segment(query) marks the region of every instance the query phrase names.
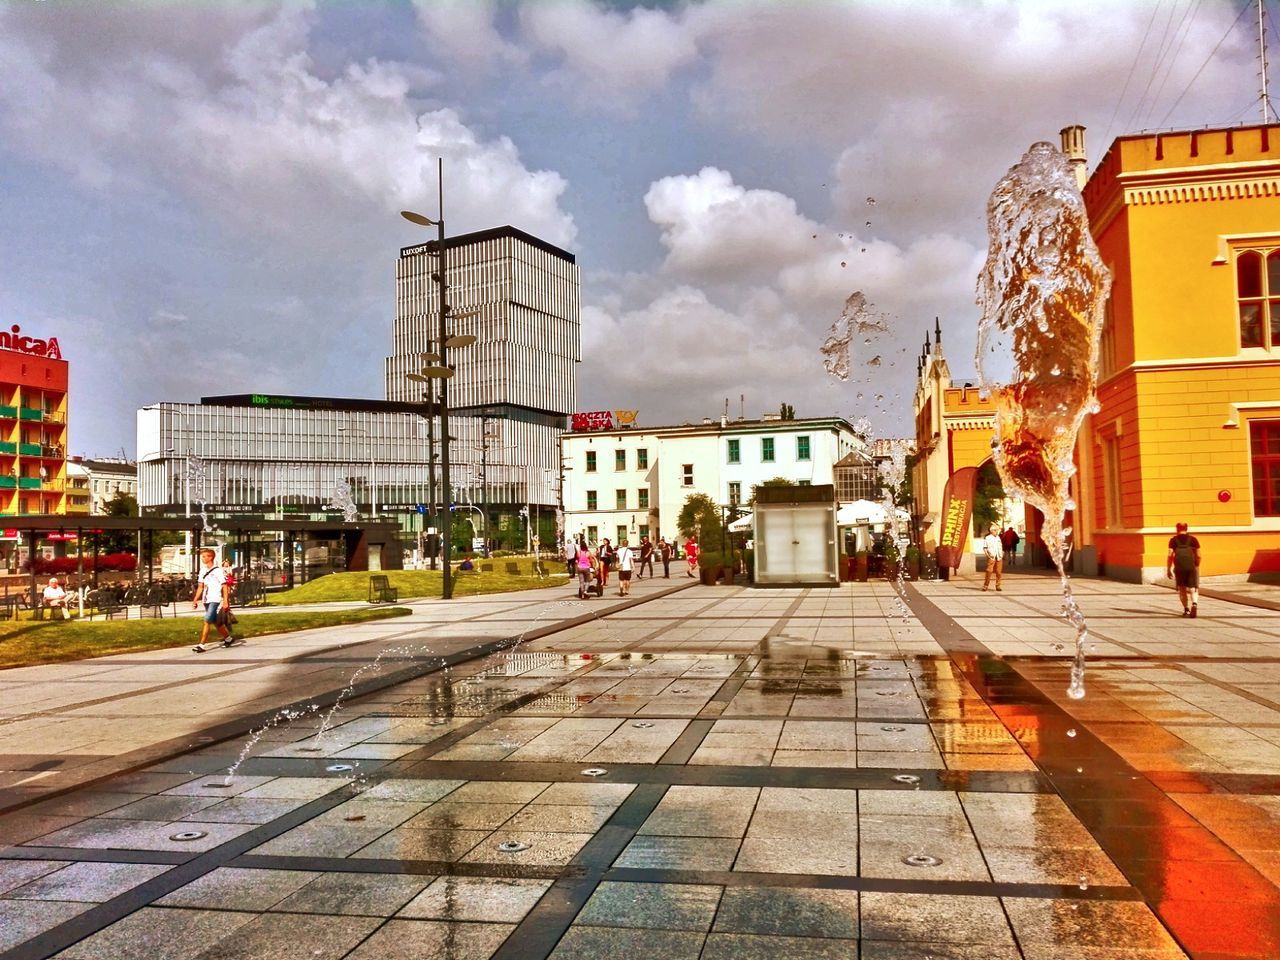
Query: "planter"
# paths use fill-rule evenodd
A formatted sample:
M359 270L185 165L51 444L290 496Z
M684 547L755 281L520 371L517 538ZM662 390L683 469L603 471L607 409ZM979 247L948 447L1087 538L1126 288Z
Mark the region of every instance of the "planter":
M884 566L884 574L886 579L892 581L898 579L900 566L899 561L894 560L892 561L886 560Z
M856 582L868 583L869 577L869 561L865 554L854 558L853 566L853 574L852 579Z
M921 561L917 559L907 561L907 574L909 580L916 581L920 579L921 569Z
M726 567L722 569L723 580L726 585L733 585L735 581L735 571L730 567Z
M699 565L699 576L701 584L710 586L715 584L718 576L718 570L705 566Z

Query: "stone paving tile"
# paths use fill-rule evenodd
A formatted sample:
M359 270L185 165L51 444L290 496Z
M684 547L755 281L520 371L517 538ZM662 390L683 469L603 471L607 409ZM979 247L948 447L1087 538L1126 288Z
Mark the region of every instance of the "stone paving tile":
M611 928L574 925L566 933L550 956L550 960L634 960L639 955L666 960L698 960L706 935L698 932Z
M252 829L253 825L192 822L177 824L157 821L109 820L94 818L80 821L74 825L31 841L33 845L94 849L164 850L196 852L209 850ZM204 837L190 841L174 841L169 839L174 833L188 830L206 833Z
M499 827L524 808L524 804L520 802L506 803L486 803L465 800L455 795L433 804L410 819L404 826L411 828L438 830L491 830Z
M0 895L11 889L22 886L38 878L68 865L68 861L37 861L0 859Z
M332 855L379 859L456 861L490 835L487 830L432 830L401 827L385 833L379 828L373 828L367 833L373 837L368 843L355 848L351 852ZM272 844L267 844L256 852L268 852Z
M398 918L431 919L458 921L480 921L516 924L522 920L551 886L551 880L448 876L436 879L397 914Z
M34 900L91 902L105 902L169 870L168 866L142 864L80 862L73 863L5 893L4 898Z
M612 927L625 927L696 931L705 932L709 930L719 902L722 888L718 886L621 882L606 881L599 885L575 920L577 924Z
M1003 901L1017 938L1024 949L1033 944L1061 947L1066 942L1075 947L1097 947L1115 950L1133 948L1161 950L1177 949L1176 944L1160 922L1145 904L1133 902L1076 901L1020 898L1009 898Z
M744 834L760 792L758 788L736 787L706 787L677 785L669 788L657 806L640 829L640 834L699 837L740 837Z
M780 839L768 838L756 838L749 836L742 843L733 870L747 872L850 876L858 874L859 848L856 841L834 842L828 838L816 837L802 838L792 837Z
M864 940L861 945L861 960L937 960L1024 960L1024 954L1013 945L979 944L960 944L935 941L930 942L912 941L880 941ZM1068 952L1052 958L1055 960L1088 960L1075 953Z
M593 837L592 833L546 832L522 831L503 829L491 833L460 860L464 862L498 864L555 865L560 866L568 864ZM528 845L528 849L514 852L506 852L497 848L501 843L517 842Z
M261 912L271 908L318 877L318 873L301 871L231 868L226 867L217 869L174 891L157 901L158 905Z
M618 867L651 868L681 870L730 870L739 848L739 839L704 837L636 836L613 864Z
M858 936L859 922L858 894L854 891L788 887L728 887L724 891L712 930L719 932L760 934L772 936L823 937L854 939Z
M192 960L213 945L255 919L255 914L226 911L144 908L81 941L56 956L61 960Z
M708 936L700 960L778 960L783 957L789 960L849 960L857 955L858 945L856 941L846 940L722 933L713 933Z
M399 779L391 779L380 783L359 794L356 799L433 802L443 798L464 784L466 781L452 780Z
M215 823L238 823L259 824L269 822L305 804L306 800L260 799L248 799L235 797L218 801L191 814L177 819ZM188 798L156 798L157 800L182 799Z
M86 903L43 901L0 900L0 950L4 950L22 943L91 908L92 904Z
M861 896L861 932L864 948L868 941L885 940L977 944L1013 947L1013 936L999 899L989 897L863 892Z
M300 914L269 913L261 915L227 935L216 944L197 956L197 960L312 960L339 960L379 926L381 919L349 916L335 917Z
M327 873L318 877L278 903L271 909L282 912L389 917L397 912L432 882L434 878L430 876L344 873Z
M340 827L322 826L306 823L268 841L252 850L252 854L280 856L350 857L388 832L382 827L368 827L357 824L344 824Z
M354 951L345 960L425 960L430 957L445 960L487 960L506 939L514 928L507 924L446 922L431 920L405 920L393 919L380 928Z

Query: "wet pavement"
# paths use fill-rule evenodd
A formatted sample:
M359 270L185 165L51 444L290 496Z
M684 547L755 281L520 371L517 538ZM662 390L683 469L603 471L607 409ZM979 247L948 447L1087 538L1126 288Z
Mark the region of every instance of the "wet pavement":
M1055 618L1060 598L1051 579L1009 575L1003 594L982 594L972 582L909 584L906 617L890 584L850 584L833 591L690 587L675 593L643 592L634 605L554 604L519 648L428 672L408 670L400 653L386 683L357 687L320 738L318 712L267 729L248 751L239 734L45 799L11 796L0 831L0 958L540 958L860 958L864 960L1142 960L1280 958L1280 611L1206 597L1197 621L1179 618L1176 601L1159 588L1085 580L1077 591L1095 634L1085 700L1066 698L1070 627Z

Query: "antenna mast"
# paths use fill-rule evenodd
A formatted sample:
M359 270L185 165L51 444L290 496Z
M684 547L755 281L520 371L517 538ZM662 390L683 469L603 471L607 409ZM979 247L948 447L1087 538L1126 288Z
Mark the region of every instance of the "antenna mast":
M1257 0L1257 7L1261 87L1260 94L1262 113L1262 124L1271 123L1271 110L1268 89L1268 67L1266 37L1264 22L1264 0Z

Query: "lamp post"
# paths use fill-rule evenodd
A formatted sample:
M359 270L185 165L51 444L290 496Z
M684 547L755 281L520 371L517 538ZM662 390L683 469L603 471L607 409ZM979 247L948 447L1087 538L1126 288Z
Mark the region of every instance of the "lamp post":
M448 381L454 373L448 362L448 349L472 345L476 340L475 336L463 335L450 337L447 328L450 307L446 299L448 286L446 282L447 260L443 211L443 158L438 160L438 216L435 220L411 211L402 211L401 216L410 222L427 227L435 226L438 230L435 253L438 261L434 279L438 282L439 298L438 327L439 365L424 367L420 374L409 374L410 379L427 382L439 379L439 396L438 409L441 422L441 477L443 513L441 519L443 574L442 599L451 599L453 587L450 559L452 529L450 507L450 469L448 411Z

